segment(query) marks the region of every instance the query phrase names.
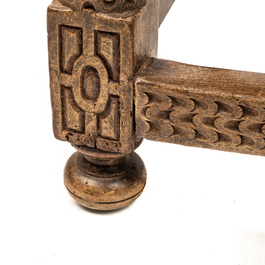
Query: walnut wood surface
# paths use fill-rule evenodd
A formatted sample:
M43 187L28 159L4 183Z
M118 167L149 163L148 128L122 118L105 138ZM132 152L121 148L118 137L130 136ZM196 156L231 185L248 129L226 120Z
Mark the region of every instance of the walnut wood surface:
M81 205L96 210L113 210L124 207L136 200L142 193L146 183L146 170L142 159L134 152L130 154L122 156L118 158L106 159L96 159L97 161L89 156L85 155L80 152L75 152L69 159L64 170L64 183L70 196Z
M146 179L146 171L142 159L133 152L141 143L143 138L158 141L251 154L265 155L265 74L252 73L195 66L152 58L157 56L158 28L175 0L54 0L48 8L47 15L50 82L54 134L57 139L69 142L78 151L69 158L64 171L64 183L70 195L80 204L86 207L99 210L111 210L125 207L139 197L145 187Z
M146 172L142 159L133 152L141 142L135 133L134 96L134 75L147 57L156 56L157 52L159 17L159 0L135 0L131 1L123 0L54 0L49 7L47 16L51 97L53 114L53 128L55 137L60 140L69 142L79 151L69 158L64 171L64 183L70 195L80 204L86 207L101 210L111 210L123 207L131 203L140 196L146 181Z
M265 74L204 67L196 66L153 58L149 58L143 66L136 80L136 128L138 136L151 140L220 150L259 155L265 155Z
M108 152L123 153L129 153L133 151L137 140L134 128L134 103L133 76L146 57L156 56L157 50L158 28L158 14L159 8L157 0L128 2L123 0L111 1L78 1L56 0L48 7L48 32L50 79L54 134L57 139L70 142L71 144L82 145ZM123 13L116 13L122 9Z

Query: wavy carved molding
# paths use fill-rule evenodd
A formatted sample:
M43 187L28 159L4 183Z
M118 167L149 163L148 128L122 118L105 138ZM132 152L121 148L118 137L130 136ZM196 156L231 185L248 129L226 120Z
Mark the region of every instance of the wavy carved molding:
M155 69L150 66L150 71L154 73L152 77L157 79L157 83L150 82L151 77L144 76L143 78L138 80L136 87L136 112L137 134L140 136L150 140L208 148L213 149L261 155L265 155L265 105L262 101L262 96L260 101L255 101L250 96L247 100L243 93L238 99L224 89L222 93L217 90L213 92L210 88L206 89L209 84L204 84L204 89L194 89L201 81L194 85L180 86L178 84L174 87L162 82L163 76L158 74L155 78ZM171 80L170 75L170 68L168 68L168 79L164 75L164 80ZM195 71L195 67L192 71L188 71L191 79ZM251 87L247 91L243 89L244 93L251 93ZM183 67L190 70L189 66L185 65L180 65ZM258 90L264 90L261 86Z

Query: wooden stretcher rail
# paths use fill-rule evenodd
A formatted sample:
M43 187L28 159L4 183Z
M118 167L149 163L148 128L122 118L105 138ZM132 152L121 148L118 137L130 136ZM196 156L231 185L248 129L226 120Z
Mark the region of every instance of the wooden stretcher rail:
M265 74L204 67L196 66L153 58L149 58L145 63L139 73L136 82L136 129L138 136L151 140L219 150L258 155L265 155Z

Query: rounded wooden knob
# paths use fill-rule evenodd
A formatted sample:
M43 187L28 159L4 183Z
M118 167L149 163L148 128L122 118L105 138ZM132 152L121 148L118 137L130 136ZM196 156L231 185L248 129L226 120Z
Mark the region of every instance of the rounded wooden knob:
M146 183L146 170L142 159L134 152L130 154L117 157L105 157L103 156L100 158L83 154L76 151L69 159L65 167L64 174L64 183L70 195L76 202L85 207L96 210L113 210L125 207L135 201L142 193Z

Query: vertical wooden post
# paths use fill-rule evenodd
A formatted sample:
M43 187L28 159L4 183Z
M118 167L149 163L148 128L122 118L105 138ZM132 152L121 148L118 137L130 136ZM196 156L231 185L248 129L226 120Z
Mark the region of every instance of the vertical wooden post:
M68 160L64 173L64 183L71 196L80 204L87 207L100 210L110 210L123 207L131 203L142 193L146 180L146 173L144 165L139 156L133 152L141 142L135 132L134 83L134 76L137 70L147 57L156 56L157 50L159 0L138 0L134 1L116 0L93 0L89 1L79 0L54 0L48 9L48 31L50 80L54 134L57 139L71 143L78 151Z

